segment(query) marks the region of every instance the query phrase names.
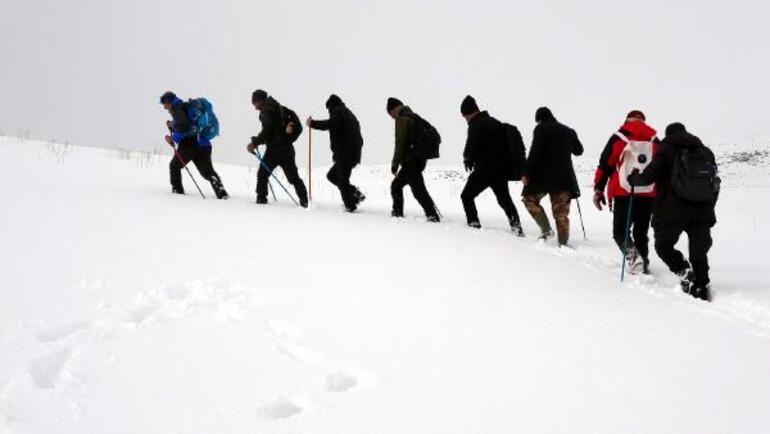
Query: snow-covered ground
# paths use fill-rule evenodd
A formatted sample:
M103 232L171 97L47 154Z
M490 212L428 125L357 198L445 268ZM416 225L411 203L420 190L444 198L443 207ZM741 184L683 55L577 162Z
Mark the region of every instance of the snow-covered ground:
M610 238L611 215L594 210L586 196L582 202L588 240L584 240L573 209L573 250L535 242L536 227L519 203L527 239L511 236L490 192L478 200L484 230L466 229L459 199L465 176L458 168L434 168L427 174L429 187L446 219L441 225L425 223L408 192L406 220L389 219L389 175L385 167L356 168L353 179L369 197L357 215L342 213L337 194L317 167L314 173L314 209L298 210L279 192L278 204L254 205L254 167L216 166L233 198L223 201L199 198L185 173L186 197L169 194L165 156L151 156L0 138L0 157L9 171L0 187L0 433L714 433L767 433L770 427L770 281L767 275L770 163L766 148L714 148L723 163L724 181L712 254L714 301L710 305L678 293L675 280L656 257L652 258L653 274L618 282L620 257ZM582 184L590 185L592 158L577 159ZM516 197L521 185L511 184Z

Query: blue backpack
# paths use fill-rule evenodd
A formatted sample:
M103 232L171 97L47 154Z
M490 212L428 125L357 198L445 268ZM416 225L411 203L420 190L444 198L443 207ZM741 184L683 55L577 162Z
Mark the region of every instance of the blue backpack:
M219 122L213 110L212 104L205 98L197 98L188 100L189 108L189 117L191 122L195 125L200 139L204 139L210 141L219 135Z

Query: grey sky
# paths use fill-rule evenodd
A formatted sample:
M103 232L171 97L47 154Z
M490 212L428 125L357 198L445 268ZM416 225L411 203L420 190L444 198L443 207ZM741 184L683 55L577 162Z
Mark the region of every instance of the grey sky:
M257 116L250 103L251 91L262 87L301 116L325 117L324 101L330 92L338 93L358 116L364 131L364 163L386 163L392 154L393 126L384 109L387 96L398 96L438 127L444 139L440 164L459 163L466 127L459 113L459 103L468 92L495 117L518 124L529 141L535 108L548 104L559 119L576 129L590 152L595 154L629 109L642 108L653 126L661 130L671 121L681 120L706 141L749 138L770 133L766 106L770 92L770 32L766 23L770 6L760 1L705 2L687 1L590 2L380 1L310 1L272 2L164 0L103 1L4 0L0 20L0 127L7 135L26 128L36 137L92 146L161 149L166 115L156 100L164 90L175 90L181 97L206 96L212 101L222 124L222 136L215 141L215 159L236 163L250 163L243 147L258 130ZM327 134L314 134L314 165L329 163ZM299 164L305 164L306 137L297 141Z

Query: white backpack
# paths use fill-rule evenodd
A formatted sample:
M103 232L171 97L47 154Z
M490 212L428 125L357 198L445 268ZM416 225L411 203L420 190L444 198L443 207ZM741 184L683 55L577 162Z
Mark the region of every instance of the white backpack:
M653 143L656 138L655 136L648 141L638 141L629 139L619 131L614 134L623 141L626 145L621 153L619 165L617 169L618 171L620 186L627 192L631 193L631 186L626 178L637 168L641 173L652 160ZM634 187L634 193L650 193L654 191L654 183L646 186L638 186Z

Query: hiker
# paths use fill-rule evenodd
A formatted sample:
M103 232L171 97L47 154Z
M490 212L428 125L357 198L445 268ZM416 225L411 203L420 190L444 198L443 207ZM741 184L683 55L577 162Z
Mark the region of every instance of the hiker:
M649 273L649 239L648 235L656 191L654 183L647 186L631 187L627 180L628 175L635 169L643 170L655 156L659 143L655 130L647 125L645 114L637 109L629 112L623 125L611 136L602 153L595 174L593 203L600 212L605 204L613 214L613 238L627 259L630 273ZM604 193L605 187L607 191L606 198ZM632 190L633 202L631 207Z
M541 233L539 239L546 240L554 235L545 211L539 203L547 194L550 198L553 216L556 225L559 245L566 246L569 240L569 213L571 200L579 195L578 187L570 155L581 156L584 149L574 130L558 122L548 107L542 107L536 110L535 118L537 125L534 130L532 144L527 161L525 174L522 178L523 188L523 201L528 211L539 226Z
M519 236L524 236L519 216L510 194L507 173L509 162L507 136L502 123L493 117L486 111L481 112L474 98L468 94L461 104L460 111L468 126L467 140L463 154L465 170L471 172L461 194L461 198L468 226L475 228L481 227L474 199L485 190L491 188L500 206L504 211L512 231Z
M360 163L363 143L360 126L356 117L344 103L339 96L331 94L326 102L326 107L329 112L329 120L314 120L310 116L307 120L307 126L312 129L329 131L333 163L327 174L327 179L339 189L345 208L348 212L354 212L365 197L359 189L350 183L350 179L353 168Z
M436 130L427 122L396 98L390 97L387 101L386 108L387 112L395 121L395 148L391 166L391 172L395 177L391 184L391 193L393 201L392 216L398 218L403 217L404 200L403 195L403 187L409 185L415 198L422 208L429 222L440 222L436 206L426 188L423 177L423 172L427 164L427 159L438 157L438 143L440 139ZM426 144L436 146L428 152L421 152L420 147Z
M178 145L169 164L170 178L173 194L185 194L182 182L181 170L186 166L188 162L192 161L203 178L209 181L218 199L228 199L229 195L223 186L221 179L214 169L211 158L212 152L212 145L207 131L202 131L201 125L193 121L202 115L198 100L192 100L185 102L169 90L160 97L160 103L170 114L173 120L167 121L166 125L170 134L165 136L165 141L171 146ZM216 131L213 135L218 134L218 124L217 122ZM213 117L213 111L209 114Z
M294 186L300 205L305 208L308 206L308 197L305 185L298 173L295 158L295 152L293 144L302 132L302 126L295 112L280 104L263 90L257 90L253 92L251 100L256 110L260 112L259 118L262 128L258 135L251 138L251 142L247 146L247 151L257 156L262 162L257 173L256 204L267 204L269 177L277 167L281 167L289 183ZM257 148L260 145L266 145L265 153L261 157Z
M707 254L712 245L711 229L716 223L715 207L720 188L717 166L713 152L703 144L699 138L689 133L682 123L673 123L666 128L665 137L652 161L641 173L634 171L627 179L634 186L645 186L655 183L658 189L654 204L653 222L656 252L663 261L681 280L682 290L694 297L709 301L711 296L708 259ZM689 244L689 262L675 246L682 232L687 232Z

